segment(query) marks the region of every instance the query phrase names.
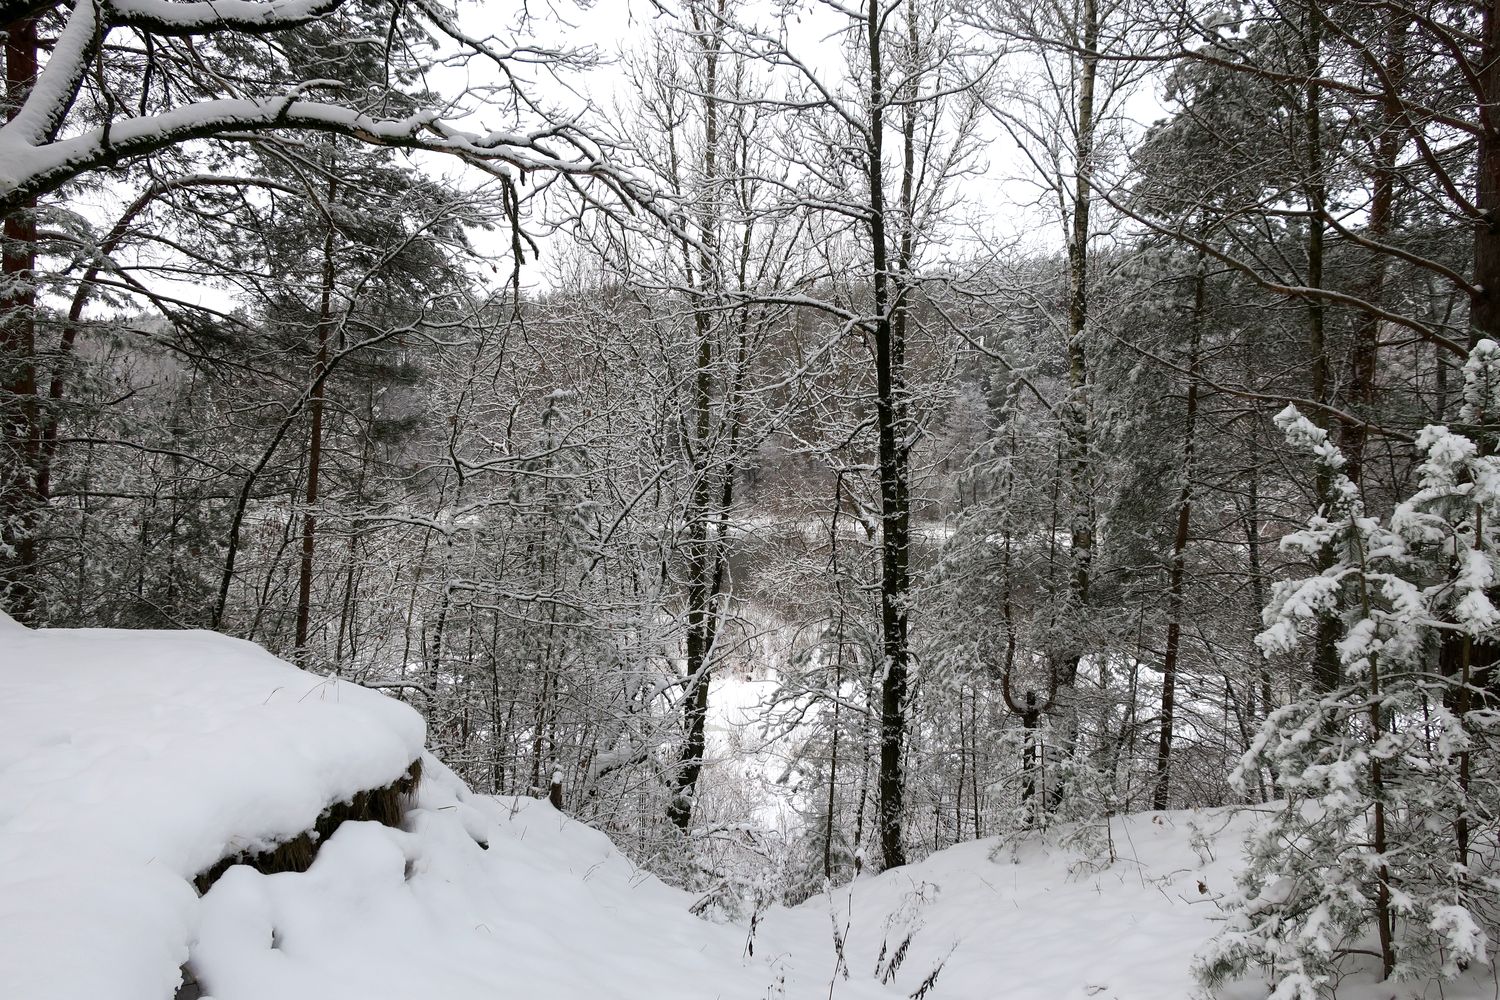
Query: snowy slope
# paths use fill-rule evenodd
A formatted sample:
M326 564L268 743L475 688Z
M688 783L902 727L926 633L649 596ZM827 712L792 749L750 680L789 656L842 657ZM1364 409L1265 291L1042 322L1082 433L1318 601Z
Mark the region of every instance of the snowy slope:
M1194 954L1219 928L1219 898L1233 890L1246 835L1260 817L1255 811L1222 809L1136 814L1085 828L1072 827L1005 840L991 838L955 846L904 868L861 879L796 908L770 912L757 932L761 948L793 950L818 935L831 942L835 926L844 939L848 981L840 974L833 997L847 997L849 986L886 979L893 994L911 998L935 969L942 966L926 1000L1187 1000L1206 996L1189 973ZM1337 983L1337 1000L1491 1000L1500 995L1500 978L1493 967L1475 965L1457 982L1378 983L1378 968L1367 962ZM1219 989L1215 1000L1263 1000L1271 990L1256 976ZM891 956L910 934L910 942L894 974L887 976Z
M763 1000L926 996L932 1000L1158 1000L1199 995L1188 973L1193 953L1215 930L1216 898L1230 888L1252 812L1211 811L1118 817L1105 826L960 845L906 868L860 879L796 908L774 908L748 926L709 923L688 913L693 898L636 869L604 836L537 801L474 795L437 760L424 755L424 777L402 829L351 821L332 834L307 872L268 875L235 866L200 898L190 879L222 857L284 840L308 828L328 804L395 780L421 750L423 727L412 710L375 692L302 673L252 645L201 632L27 631L0 615L0 999L9 1000L169 1000L185 965L197 979L186 993L222 1000L595 1000ZM1342 1000L1437 996L1435 983L1377 987L1356 975L1339 986ZM1449 999L1495 995L1489 969L1474 969L1468 982L1444 987ZM1265 987L1249 982L1224 992L1225 1000L1265 996Z
M309 828L326 805L397 779L420 751L424 727L411 709L374 692L301 672L248 643L194 632L28 631L0 617L0 997L11 1000L168 1000L186 963L204 995L221 1000L494 1000L498 998L763 998L785 985L788 996L818 996L822 937L797 950L813 973L801 979L788 954L775 963L746 954L744 928L706 923L687 912L693 898L635 869L604 836L559 814L544 802L474 796L434 758L427 757L416 803L401 830L368 822L344 824L327 840L308 872L267 875L238 865L199 897L190 879L221 857L285 840ZM850 995L889 995L870 983Z
M1101 1000L1165 1000L1196 995L1189 969L1193 953L1214 931L1215 895L1230 888L1250 815L1178 812L1117 818L1110 822L1116 860L1110 864L1105 829L1097 828L1089 845L1069 839L1067 830L1003 843L995 838L958 845L904 868L863 879L795 909L771 913L763 933L769 948L787 947L813 933L830 939L835 922L846 938L850 981L873 979L883 944L889 957L910 932L911 942L890 983L906 997L942 962L930 998L1050 1000L1097 997ZM1195 827L1212 841L1211 854L1192 850Z

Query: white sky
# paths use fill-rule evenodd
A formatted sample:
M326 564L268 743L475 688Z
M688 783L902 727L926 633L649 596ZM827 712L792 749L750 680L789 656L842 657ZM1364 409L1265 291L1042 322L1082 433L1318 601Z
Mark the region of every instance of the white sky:
M460 21L467 32L493 36L505 43L522 39L515 32L523 6L531 14L524 40L555 48L595 47L605 59L605 65L558 81L539 68L528 70L535 94L575 112L603 115L613 123L612 111L631 99L619 60L658 29L674 23L648 0L593 0L580 10L579 0L458 0ZM1033 248L1062 246L1057 224L1034 207L1037 194L1028 165L1010 138L993 122L985 122L980 171L960 183L965 218L952 231L956 240L1018 241ZM845 22L843 16L814 0L806 1L790 26L793 47L810 65L835 78L841 60L836 33ZM460 92L470 83L491 78L483 63L473 60L467 68L447 68L430 80L441 91ZM407 154L425 170L481 184L484 177L449 158L432 154ZM230 303L225 291L179 282L167 282L172 295L224 308ZM1148 86L1126 106L1138 123L1161 115L1161 108ZM498 230L475 240L485 252L504 257L509 244L508 233ZM548 261L527 264L522 281L534 290L547 284ZM752 0L746 14L768 28L774 17L770 0ZM509 125L498 118L488 122L482 111L460 124L477 131ZM105 220L112 214L108 205L82 206L87 215ZM563 237L554 236L541 246L545 257L556 257Z
M578 9L579 0L530 0L530 35L547 45L593 47L612 62L568 80L568 89L539 79L539 91L575 110L585 107L607 114L630 99L619 61L657 30L669 29L675 21L645 0L594 0L585 10ZM1020 244L1032 248L1061 248L1063 235L1054 218L1037 208L1039 193L1030 164L1009 136L991 119L982 123L983 147L979 154L979 171L959 182L962 218L952 230L953 239ZM816 0L804 0L790 22L791 46L804 61L831 79L837 79L842 58L837 34L848 22L843 15ZM502 32L514 23L521 0L461 0L461 15L467 28ZM1164 113L1153 86L1138 86L1124 105L1125 132L1132 136ZM776 21L772 0L749 0L739 16L768 29ZM524 279L532 288L546 282L545 267L530 266Z

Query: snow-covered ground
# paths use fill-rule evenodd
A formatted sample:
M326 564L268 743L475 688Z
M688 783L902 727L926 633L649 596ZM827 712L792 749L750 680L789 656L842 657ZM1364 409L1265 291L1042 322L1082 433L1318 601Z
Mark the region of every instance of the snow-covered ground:
M1193 953L1213 931L1214 896L1230 888L1248 815L1173 812L1112 819L1108 829L1066 830L1004 842L991 838L952 847L914 865L859 881L769 919L765 937L772 947L791 946L802 934L845 932L850 979L874 979L882 948L889 957L910 933L910 946L890 982L894 991L908 997L941 965L930 998L1066 1000L1089 997L1152 1000L1192 997L1197 991L1189 971ZM1196 828L1213 840L1212 853L1196 854L1190 846ZM1116 861L1109 862L1109 839L1113 840Z
M770 909L754 925L711 923L688 912L694 898L636 869L604 836L536 800L476 796L432 757L401 829L353 821L334 831L307 872L266 875L238 865L199 897L191 878L222 857L282 841L308 828L326 805L397 779L420 751L423 728L413 711L374 692L302 673L251 645L206 633L27 631L0 617L0 998L14 1000L168 1000L188 967L206 996L224 1000L436 1000L647 998L654 1000L927 997L937 1000L1066 1000L1090 997L1150 1000L1193 997L1190 956L1215 927L1216 897L1229 888L1250 813L1144 814L1087 830L961 845L906 868L859 880L793 909ZM1341 998L1437 996L1425 983L1378 990L1350 983ZM1448 998L1493 995L1487 970ZM1235 999L1265 995L1247 983L1229 992Z
M436 1000L631 997L692 1000L766 997L784 978L789 995L818 994L825 948L821 938L793 956L748 955L745 928L706 922L688 912L694 898L636 869L604 836L537 801L474 796L439 762L427 756L417 799L401 830L371 822L345 823L329 838L309 871L268 875L235 866L199 898L191 879L223 857L270 846L308 829L327 805L395 781L421 751L424 727L412 709L377 693L299 671L248 643L198 632L30 631L0 618L0 996L7 1000L164 1000L173 996L185 964L215 1000ZM852 996L883 994L873 983Z
M1074 826L1002 840L994 838L957 845L912 865L854 882L797 907L769 912L756 931L760 949L793 954L821 934L831 951L835 928L844 941L844 957L832 997L856 996L853 987L881 980L894 996L949 1000L1182 1000L1207 996L1189 972L1195 953L1219 927L1219 900L1232 889L1246 834L1260 818L1255 811L1222 809L1136 814L1085 827ZM1337 983L1337 1000L1476 1000L1500 997L1500 977L1492 966L1474 966L1459 982L1378 983L1369 963ZM1252 977L1218 990L1215 1000L1264 1000L1271 990ZM909 939L894 974L889 971L893 957ZM925 995L920 990L937 973Z

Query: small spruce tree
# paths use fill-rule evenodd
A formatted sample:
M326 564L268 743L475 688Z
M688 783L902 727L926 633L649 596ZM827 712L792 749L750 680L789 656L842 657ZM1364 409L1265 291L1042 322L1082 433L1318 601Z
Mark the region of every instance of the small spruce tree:
M1473 962L1489 963L1490 934L1499 916L1493 855L1500 809L1492 744L1500 718L1468 653L1500 631L1500 617L1490 599L1497 582L1495 525L1500 522L1500 460L1474 438L1442 426L1427 426L1414 441L1421 457L1419 488L1384 521L1367 514L1359 490L1344 473L1345 458L1324 431L1289 406L1275 420L1293 446L1312 455L1332 483L1328 502L1282 544L1310 558L1331 552L1325 571L1276 585L1258 642L1267 655L1296 649L1328 618L1338 622L1342 684L1332 691L1305 694L1270 715L1234 777L1241 790L1259 766L1271 769L1286 799L1248 842L1248 861L1224 928L1199 955L1196 973L1210 987L1258 966L1270 976L1276 1000L1308 1000L1328 993L1338 977L1362 960L1375 966L1384 980L1452 979ZM1500 346L1485 340L1474 349L1466 367L1465 428L1480 432L1500 401ZM1458 665L1439 654L1461 636Z

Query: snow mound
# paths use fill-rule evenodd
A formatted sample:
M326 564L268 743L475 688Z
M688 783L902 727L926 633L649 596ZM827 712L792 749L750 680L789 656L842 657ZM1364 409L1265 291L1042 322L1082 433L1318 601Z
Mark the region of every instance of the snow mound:
M150 1000L172 997L203 912L191 878L225 856L272 847L310 828L327 806L397 780L423 748L425 726L415 711L375 692L299 671L254 645L210 633L24 629L7 618L0 622L0 991L13 1000L98 997Z
M368 823L346 824L333 834L308 873L264 875L245 867L232 868L205 896L193 968L214 1000L326 1000L332 998L491 1000L496 997L698 1000L705 998L765 998L782 972L745 953L745 930L701 921L687 911L693 898L635 869L603 835L558 813L546 801L475 796L439 762L428 757L418 803L403 831ZM888 995L863 989L850 996Z
M18 626L0 631L0 995L9 1000L170 1000L173 996L244 1000L488 1000L498 997L687 999L827 996L830 948L822 935L794 949L807 965L804 979L791 966L792 955L750 955L745 928L702 921L688 912L694 898L639 871L602 835L537 800L477 796L436 759L423 755L423 778L400 830L372 822L345 822L326 838L308 871L265 874L245 865L230 867L200 898L191 878L224 857L265 848L308 830L327 805L398 780L421 751L424 727L413 710L377 693L299 671L250 644L202 632L29 631ZM872 982L839 992L849 998L890 995Z

